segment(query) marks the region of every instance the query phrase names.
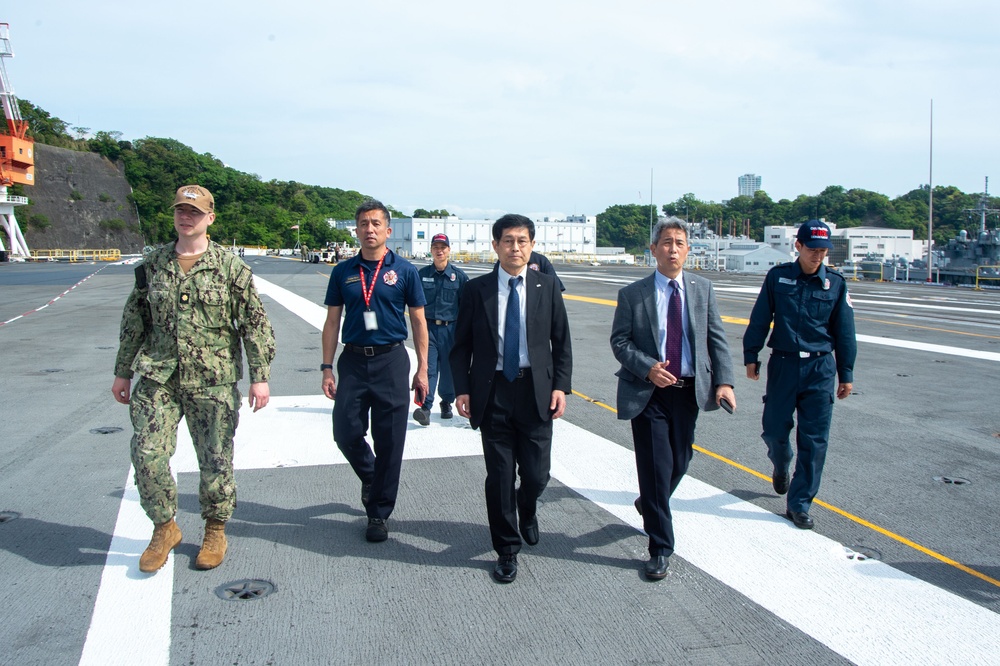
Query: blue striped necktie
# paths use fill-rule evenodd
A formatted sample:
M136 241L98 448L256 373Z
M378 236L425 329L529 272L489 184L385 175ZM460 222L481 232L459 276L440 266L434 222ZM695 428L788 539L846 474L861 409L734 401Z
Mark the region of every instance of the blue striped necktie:
M511 382L516 379L519 371L520 306L519 297L517 291L517 286L521 280L521 276L509 278L509 289L504 330L504 349L503 372L505 378Z

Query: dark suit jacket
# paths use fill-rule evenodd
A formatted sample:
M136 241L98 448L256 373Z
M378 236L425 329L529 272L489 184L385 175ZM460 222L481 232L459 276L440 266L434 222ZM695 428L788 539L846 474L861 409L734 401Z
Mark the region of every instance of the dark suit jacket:
M659 320L656 306L655 273L619 290L611 337L612 350L621 367L616 375L619 379L617 396L618 418L630 420L642 412L652 395L656 386L647 379L648 372L659 359ZM688 333L693 357L697 403L704 410L713 410L718 408L715 402L715 388L720 385L735 386L732 360L717 306L711 280L684 271L686 305L689 321Z
M489 273L471 280L466 284L461 298L453 348L450 357L456 395L468 394L470 398L471 427L479 428L489 399L499 357L498 306L498 277L495 269ZM525 271L526 306L525 318L528 353L538 413L542 420L550 420L549 406L552 390L561 390L569 395L571 391L572 356L568 320L558 281L537 271Z

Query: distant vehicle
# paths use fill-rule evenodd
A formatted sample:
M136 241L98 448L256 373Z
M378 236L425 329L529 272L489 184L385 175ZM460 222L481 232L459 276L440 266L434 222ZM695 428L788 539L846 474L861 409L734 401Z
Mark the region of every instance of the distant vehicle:
M324 263L336 263L336 257L335 250L331 248L324 248L326 249L310 250L308 254L308 262L313 264Z

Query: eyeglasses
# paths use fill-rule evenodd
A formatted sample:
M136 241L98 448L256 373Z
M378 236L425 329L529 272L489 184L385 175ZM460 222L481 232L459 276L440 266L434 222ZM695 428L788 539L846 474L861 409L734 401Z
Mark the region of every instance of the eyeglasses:
M499 244L509 248L516 246L520 248L524 248L528 246L532 242L528 239L522 238L514 239L516 238L504 238L499 241Z

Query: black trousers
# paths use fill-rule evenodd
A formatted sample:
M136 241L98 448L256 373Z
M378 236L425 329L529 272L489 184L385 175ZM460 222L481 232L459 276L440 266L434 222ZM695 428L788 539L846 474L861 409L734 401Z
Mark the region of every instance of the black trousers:
M499 371L494 381L489 403L480 426L486 469L485 493L489 523L493 547L498 554L513 554L519 552L522 544L518 527L518 516L522 522L530 520L535 516L538 501L550 478L552 421L539 418L530 371L526 370L524 377L509 383ZM515 491L516 477L520 477L520 487Z
M649 539L649 552L651 556L672 555L674 550L674 537L669 500L688 468L692 456L695 427L699 411L693 384L680 388L656 388L644 410L631 421L644 527Z
M410 362L405 346L399 345L386 353L369 357L345 349L339 357L337 394L333 410L333 433L336 444L363 483L372 483L367 513L369 518L387 519L393 511L397 497L407 424L410 390L408 382ZM365 439L369 429L369 413L374 451Z

